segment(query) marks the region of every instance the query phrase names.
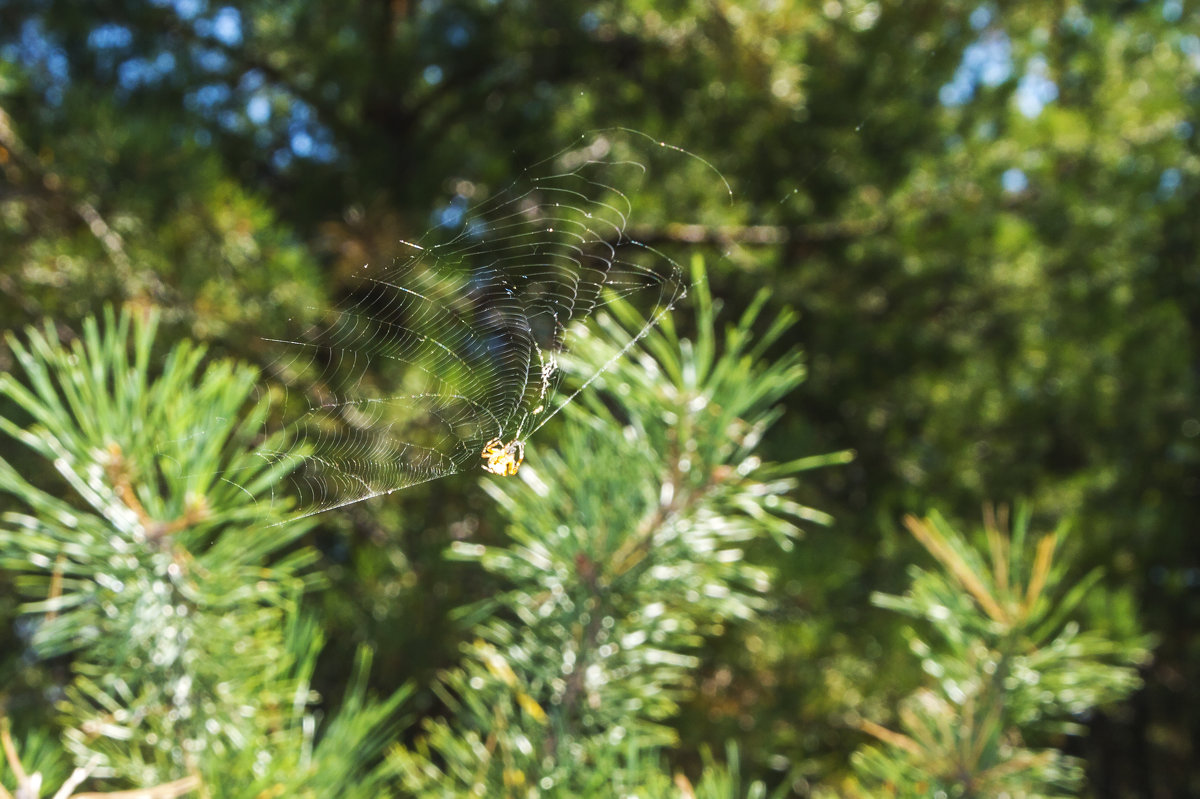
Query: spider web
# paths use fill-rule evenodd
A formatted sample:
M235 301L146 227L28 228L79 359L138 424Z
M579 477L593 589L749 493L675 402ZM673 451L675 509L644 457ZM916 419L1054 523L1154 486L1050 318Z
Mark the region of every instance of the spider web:
M681 269L674 260L627 235L636 210L631 199L682 157L712 167L696 156L633 131L611 130L583 136L576 144L526 170L522 178L471 207L461 194L438 214L438 225L414 242L399 242L403 252L389 266L362 265L350 296L311 327L295 335L269 339L283 350L270 369L289 385L273 417L282 432L260 456L290 468L290 494L299 498L298 515L308 516L484 465L487 446L514 447L540 428L604 370L596 373L571 392L562 392L558 355L568 348L573 329L604 303L623 296L644 313L645 324L625 349L646 334L686 293Z

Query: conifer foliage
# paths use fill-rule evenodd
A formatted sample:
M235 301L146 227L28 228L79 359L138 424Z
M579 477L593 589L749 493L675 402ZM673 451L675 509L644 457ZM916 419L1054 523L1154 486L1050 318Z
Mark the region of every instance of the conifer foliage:
M488 483L509 520L508 543L490 547L460 542L450 552L504 578L510 589L487 605L461 667L445 675L440 691L453 717L430 722L416 747L395 751L393 759L414 794L436 796L633 796L646 778L629 755L673 743L668 721L696 666L695 649L704 637L756 612L771 576L770 568L746 561L745 545L770 536L789 551L806 523L828 523L827 515L788 499L802 471L846 459L845 452L780 464L764 463L755 450L777 415L776 402L803 380L804 366L795 350L769 361L763 353L783 336L795 319L784 312L754 338L765 293L720 335L701 267L694 266L695 339L681 339L670 321L643 338L605 373L574 408L557 452L531 451L519 481ZM629 305L613 302L571 358L577 372L587 374L584 364L607 363L626 346L638 319Z
M910 646L932 681L907 698L897 712L901 732L864 720L861 727L882 743L856 752L855 764L863 780L862 796L1036 797L1077 795L1084 777L1080 762L1051 745L1085 730L1081 723L1093 709L1123 699L1141 685L1136 667L1147 660L1147 641L1137 636L1082 628L1070 616L1101 578L1099 571L1072 580L1068 560L1060 557L1067 531L1064 527L1032 541L1029 510L1021 509L1007 530L1007 512L989 512L982 545L976 546L936 513L925 519L907 517L906 527L942 567L935 572L913 567L911 588L902 596L875 594L875 604L924 622L924 630L909 630Z
M454 541L445 553L463 569L488 572L504 589L457 613L468 634L458 663L426 688L440 699L439 711L418 724L402 725L407 684L376 700L366 688L372 650L360 648L337 713L327 713L311 686L324 630L301 600L321 585L317 554L305 542L316 517L285 522L284 468L255 455L268 403L255 400L259 376L186 342L156 353L157 314L129 309L85 322L79 338L66 338L51 324L7 341L20 370L0 377L0 432L27 451L21 467L0 458L0 567L21 593L20 652L2 658L0 799L138 797L645 797L689 799L760 799L811 790L798 772L767 783L743 776L736 741L718 758L704 751L694 773L669 765L678 702L692 695L702 643L766 609L774 562L801 555L805 527L830 525L831 517L794 499L804 472L849 461L846 451L772 464L758 453L784 398L806 375L800 354L785 343L795 317L788 310L764 319L765 292L723 330L700 261L693 262L693 311L639 336L641 316L624 300L610 299L560 364L585 389L559 419L555 447L532 442L516 478L483 478L507 525L499 539ZM942 568L912 570L912 587L903 596L875 595L876 604L916 619L910 643L932 681L903 702L893 719L859 724L879 742L855 754L856 777L818 795L1071 796L1080 786L1080 768L1058 750L1086 714L1135 690L1147 643L1133 634L1081 630L1071 616L1100 577L1072 578L1060 532L1031 541L1027 512L1011 524L994 519L977 542L958 533L942 517L908 518L908 528Z
M282 474L251 455L249 445L262 421L262 406L250 402L257 375L223 360L205 364L205 351L184 341L160 359L152 353L158 316L127 311L85 323L81 338L65 343L51 324L8 342L24 375L0 377L0 393L19 409L21 421L0 417L0 429L51 464L61 482L49 489L34 485L9 462L0 459L0 488L19 502L0 520L0 566L14 573L23 598L30 661L69 656L71 678L38 694L13 691L10 712L31 731L21 747L13 744L15 789L33 798L46 774L19 766L19 754L50 751L49 738L57 738L79 766L57 795L64 797L85 778L137 787L207 785L219 795L252 797L271 787L289 796L371 796L372 777L360 770L381 744L375 740L402 695L377 705L364 699L362 685L368 658L363 654L342 715L327 723L319 746L308 687L321 641L321 629L301 614L298 601L311 576L312 552L297 544L305 525L273 526L267 496Z

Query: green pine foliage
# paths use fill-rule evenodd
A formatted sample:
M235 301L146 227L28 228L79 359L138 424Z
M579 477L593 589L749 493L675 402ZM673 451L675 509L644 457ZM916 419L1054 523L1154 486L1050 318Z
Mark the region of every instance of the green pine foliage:
M772 569L747 560L744 547L766 538L790 552L806 524L828 524L827 515L789 499L802 472L846 460L846 452L777 464L762 462L755 449L779 414L777 402L804 379L804 366L795 350L769 361L763 353L785 335L795 317L782 313L755 337L765 294L721 333L699 261L693 265L696 314L694 339L681 338L670 320L630 345L638 317L628 303L612 302L577 344L566 367L582 377L612 363L568 409L568 420L555 452L532 448L517 480L487 483L508 521L506 543L492 546L457 541L449 553L501 577L508 589L468 613L479 618L461 666L445 674L438 690L450 715L429 721L415 746L395 750L391 760L412 793L422 796L632 796L641 777L625 754L671 745L675 737L667 722L694 681L697 647L709 636L750 617L762 606Z
M328 722L318 744L310 683L323 633L300 609L301 594L312 585L314 553L300 543L306 524L277 525L286 504L269 501L283 471L254 456L249 446L263 419L263 405L251 402L256 373L222 360L206 363L204 349L183 342L160 358L153 353L157 314L126 311L86 322L81 338L64 343L52 325L8 341L23 374L0 377L0 393L19 409L20 421L0 417L0 430L52 464L61 482L47 489L34 485L6 460L0 460L0 489L16 500L0 519L0 565L12 573L22 597L29 655L35 663L70 662L70 678L40 692L14 690L5 703L27 728L60 730L62 744L82 770L76 777L145 787L200 780L226 796L372 796L373 778L365 771L403 693L377 704L364 698L365 653L339 715ZM42 767L34 762L14 787L28 790ZM46 746L25 743L26 756Z
M1071 618L1101 577L1097 570L1079 579L1071 574L1070 560L1059 556L1066 539L1065 527L1032 541L1029 512L1019 509L1008 534L1003 514L989 514L985 533L978 546L935 513L926 519L907 518L908 529L939 564L937 571L911 567L912 585L903 596L875 594L875 604L916 619L920 626L908 629L909 644L931 681L903 701L898 711L899 733L867 720L861 726L881 742L855 753L855 766L863 782L852 794L904 797L1061 797L1078 795L1083 779L1082 763L1053 747L1067 736L1084 732L1081 722L1092 710L1125 699L1142 684L1137 668L1147 662L1147 639L1084 629Z
M837 516L835 528L814 530L779 566L758 619L691 651L701 661L698 687L673 720L687 765L737 737L745 776L772 780L795 765L811 784L842 784L862 735L846 720L858 712L899 729L888 713L922 674L899 640L900 617L871 608L872 591L902 594L919 547L895 521L930 506L957 520L972 517L982 500L1018 497L1078 530L1070 564L1082 574L1098 566L1132 597L1121 604L1095 589L1080 603L1079 623L1151 630L1160 642L1136 705L1100 712L1071 749L1085 757L1096 795L1200 795L1195 720L1200 698L1200 553L1193 530L1200 504L1200 267L1197 3L1107 3L953 0L732 1L562 0L546 3L458 0L81 3L76 0L6 0L0 4L0 324L13 331L50 317L59 331L76 330L106 303L162 307L161 352L185 335L265 372L279 348L262 338L315 317L353 293L362 264L384 264L422 233L460 189L480 200L590 129L624 125L701 155L728 179L732 202L698 160L635 190L631 235L683 262L696 249L710 257L712 293L740 311L764 285L773 291L763 317L789 304L802 314L790 337L811 356L809 376L759 449L764 460L853 448L854 464L810 473L796 496ZM373 687L384 690L453 664L460 640L447 614L488 591L492 577L441 559L448 530L478 530L481 543L495 543L496 505L464 476L315 519L309 534L324 556L311 566L333 587L308 606L333 651L374 646ZM37 662L27 644L52 632L41 614L20 615L21 602L47 600L54 569L0 569L0 685L9 697L43 690L51 706L78 651ZM0 454L28 482L77 509L89 507L47 459L6 436ZM315 681L333 698L352 680L354 657L324 658ZM10 701L16 747L37 752L25 707ZM11 352L0 344L0 371L30 386ZM32 420L4 397L0 413L24 428ZM13 493L3 495L4 510L41 516ZM553 424L529 444L541 452L555 448ZM43 586L14 590L14 570Z
M610 300L562 364L586 389L565 409L555 450L531 446L518 478L484 482L507 521L503 542L456 541L446 553L464 569L487 571L504 590L457 613L471 631L458 663L431 686L444 710L402 736L398 713L408 687L375 701L367 689L371 650L359 649L338 711L322 721L312 683L325 631L301 603L320 583L305 536L314 518L282 523L289 504L276 493L286 469L254 455L267 404L253 401L258 376L185 342L156 354L157 313L129 310L86 321L79 339L65 339L51 324L8 342L21 371L0 377L0 393L15 409L0 431L52 466L57 482L42 488L6 460L0 460L0 487L11 500L0 522L0 562L21 592L25 654L6 690L0 795L71 797L76 788L138 786L146 796L279 797L767 797L768 784L742 775L739 748L731 741L721 761L704 752L693 780L668 761L678 736L669 724L694 689L702 644L761 613L780 559L801 555L805 527L830 525L831 517L792 499L806 471L847 462L845 451L771 464L757 453L785 398L806 376L798 351L775 352L796 319L789 311L764 320L765 292L723 330L699 258L693 262L694 314L685 337L671 318L639 338L639 316L625 301ZM1100 579L1097 571L1077 580L1061 552L1064 530L1032 540L1025 511L1011 525L993 517L976 543L936 515L906 524L942 568L913 570L905 595L875 594L875 604L915 619L909 641L931 681L900 703L893 726L862 720L860 727L879 741L854 755L857 778L816 793L877 796L1070 796L1081 788L1081 765L1059 749L1087 714L1136 690L1148 642L1116 632L1082 629L1073 616ZM782 779L771 794L780 797L804 783ZM55 662L68 668L61 678L44 677ZM780 554L756 561L766 543Z

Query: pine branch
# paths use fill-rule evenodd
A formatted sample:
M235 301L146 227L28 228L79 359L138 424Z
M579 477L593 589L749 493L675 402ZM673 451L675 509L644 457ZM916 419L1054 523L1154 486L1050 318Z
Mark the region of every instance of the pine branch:
M772 363L761 360L762 349L787 330L788 314L759 341L750 338L758 309L747 312L719 343L713 306L700 272L696 290L699 332L696 343L679 341L670 323L629 343L642 320L630 306L614 300L564 361L564 367L588 378L600 363L610 365L566 411L568 423L555 451L531 451L518 480L485 484L509 517L511 543L493 548L457 541L450 553L505 578L511 589L488 605L492 613L475 628L480 639L464 648L464 664L445 675L437 693L453 715L430 723L416 748L396 750L392 763L414 793L458 796L480 791L506 796L531 783L569 795L605 795L622 776L600 769L618 751L640 751L673 741L664 725L689 687L702 635L729 620L752 617L768 584L768 569L746 563L740 546L770 534L788 545L798 533L797 521L825 517L784 498L800 472L838 459L799 459L789 464L764 464L752 453L776 414L771 405L803 378L793 355ZM530 701L544 712L527 712Z
M93 757L85 766L76 768L50 799L174 799L199 788L201 780L195 775L143 789L108 792L92 792L74 793L75 789L89 778L100 762L99 757ZM12 739L9 721L6 716L0 713L0 743L10 769L17 778L17 791L15 796L0 784L0 799L40 799L43 776L38 772L30 774L24 770Z
M1144 639L1110 640L1097 633L1083 633L1065 618L1094 577L1070 586L1066 569L1054 562L1062 530L1027 545L1029 514L1021 510L1007 532L1007 511L985 510L984 547L976 547L939 516L905 518L906 527L942 567L936 572L919 571L905 596L874 595L874 603L927 622L938 639L934 644L915 636L914 650L923 653L926 671L939 679L906 699L899 712L900 732L866 720L859 727L885 745L859 749L854 761L865 792L878 785L901 786L904 796L923 796L939 790L977 797L1023 792L1038 796L1077 788L1083 775L1075 762L1056 749L1032 750L1022 743L1028 733L1041 729L1064 730L1064 718L1125 697L1139 685L1136 666L1147 658Z
M256 377L252 371L222 362L204 363L204 351L185 342L151 363L156 317L108 312L103 326L88 319L80 338L64 346L53 327L8 340L21 371L0 376L0 393L29 418L24 426L0 416L0 431L52 463L75 496L47 492L0 458L0 488L29 510L0 517L0 567L17 574L17 584L29 600L21 609L33 624L32 656L72 655L72 675L57 706L65 746L82 765L68 776L55 799L68 799L91 774L153 787L110 795L155 798L181 795L201 786L221 796L314 795L360 799L383 782L375 763L404 690L377 704L364 696L368 656L360 653L357 676L338 713L324 725L319 745L309 686L321 637L318 628L299 618L298 596L312 583L313 552L297 544L310 522L273 526L287 510L270 499L287 468L268 463L255 452L266 409L248 402Z

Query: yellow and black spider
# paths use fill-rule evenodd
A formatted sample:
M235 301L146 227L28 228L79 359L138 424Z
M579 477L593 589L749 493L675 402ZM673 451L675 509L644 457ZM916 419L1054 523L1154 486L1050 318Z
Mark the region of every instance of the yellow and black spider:
M515 439L506 444L499 438L494 438L484 446L481 455L485 462L484 467L486 471L499 476L511 476L517 473L523 461L524 453L524 444L520 439Z

